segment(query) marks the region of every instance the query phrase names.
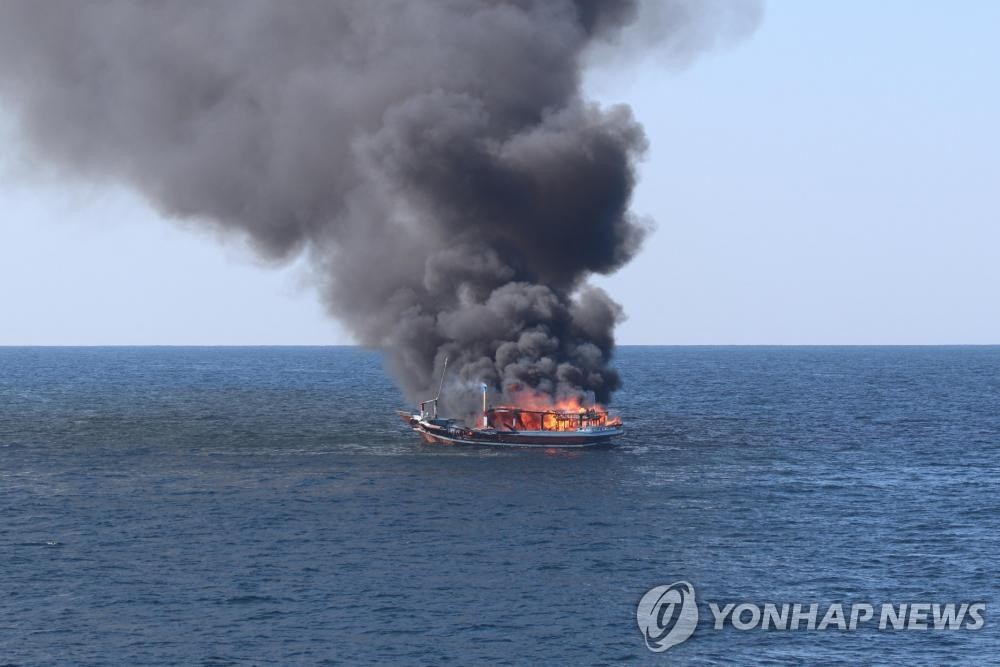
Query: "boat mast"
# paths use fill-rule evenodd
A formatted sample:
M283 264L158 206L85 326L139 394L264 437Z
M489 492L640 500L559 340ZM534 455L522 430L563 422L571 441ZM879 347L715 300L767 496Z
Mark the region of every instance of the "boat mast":
M448 357L446 354L444 361L442 372L439 384L439 389L435 398L424 401L420 403L420 418L423 419L426 417L426 407L429 403L433 405L432 415L431 418L436 419L438 415L438 401L442 392L448 361Z
M439 384L439 389L436 396L434 400L434 418L437 418L437 413L438 401L442 392L443 388L443 384L447 368L448 360L447 354L444 359L443 367L441 376Z

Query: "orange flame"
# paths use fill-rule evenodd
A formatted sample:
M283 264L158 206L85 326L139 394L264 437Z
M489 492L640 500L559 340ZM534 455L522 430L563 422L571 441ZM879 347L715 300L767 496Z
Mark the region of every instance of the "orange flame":
M508 388L507 393L514 401L514 405L500 406L492 409L492 426L502 430L539 430L569 432L589 427L621 425L621 419L616 416L609 416L607 409L599 404L585 405L579 397L571 397L557 400L545 393L529 388Z

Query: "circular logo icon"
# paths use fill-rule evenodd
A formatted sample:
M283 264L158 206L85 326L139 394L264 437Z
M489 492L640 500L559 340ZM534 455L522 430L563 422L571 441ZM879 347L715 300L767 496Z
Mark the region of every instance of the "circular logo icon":
M643 634L647 648L654 652L661 652L688 639L696 628L699 618L693 586L688 581L680 581L672 584L655 587L648 591L639 602L636 615L638 625Z

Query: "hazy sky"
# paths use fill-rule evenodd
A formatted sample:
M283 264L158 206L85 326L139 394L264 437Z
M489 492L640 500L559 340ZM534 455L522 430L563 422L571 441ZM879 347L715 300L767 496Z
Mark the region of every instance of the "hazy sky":
M621 343L677 344L1000 343L1000 100L999 3L768 2L762 26L748 42L708 55L681 72L664 69L653 55L626 71L619 67L591 72L587 89L601 101L629 103L652 141L633 208L658 223L639 258L615 276L598 280L625 306L630 319L618 329ZM265 267L237 242L161 219L134 195L113 186L68 184L43 174L25 175L9 125L0 127L0 344L322 344L351 342L312 297L302 265Z

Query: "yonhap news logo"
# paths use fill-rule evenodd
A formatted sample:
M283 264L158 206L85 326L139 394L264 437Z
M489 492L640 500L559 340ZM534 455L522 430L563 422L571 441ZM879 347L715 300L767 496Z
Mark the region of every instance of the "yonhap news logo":
M637 622L644 635L647 648L654 652L661 652L688 639L697 625L699 618L693 586L684 580L673 584L655 587L647 592L640 601L637 610Z
M712 630L723 630L727 625L740 631L757 629L779 631L814 630L831 630L853 631L866 626L880 630L973 631L981 629L985 623L986 602L941 603L937 602L872 603L779 603L727 602L722 604L705 602L713 619ZM700 615L693 585L685 580L655 587L643 594L637 606L636 620L648 649L654 652L662 652L685 641L692 636L699 623Z

